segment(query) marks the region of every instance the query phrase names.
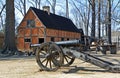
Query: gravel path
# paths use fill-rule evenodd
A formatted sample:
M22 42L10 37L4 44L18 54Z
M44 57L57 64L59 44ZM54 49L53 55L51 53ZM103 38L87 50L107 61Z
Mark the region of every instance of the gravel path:
M106 71L105 70L91 64L87 63L84 62L78 59L75 60L74 64L73 64L69 67L63 67L56 71L57 72L50 72L42 71L38 70L40 69L35 60L35 57L10 57L8 58L0 58L0 78L120 78L120 73L110 73Z

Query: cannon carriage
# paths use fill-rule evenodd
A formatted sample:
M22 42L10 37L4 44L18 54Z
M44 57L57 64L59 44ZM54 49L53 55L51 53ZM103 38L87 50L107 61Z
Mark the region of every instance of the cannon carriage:
M65 66L69 66L74 62L75 58L77 58L87 62L91 63L107 70L113 72L120 72L120 66L118 65L116 65L112 63L101 59L96 57L95 56L90 54L90 52L94 50L91 50L91 46L92 48L93 46L95 47L94 51L97 51L98 51L98 48L103 54L107 54L105 52L107 51L106 46L107 48L111 48L113 49L112 52L113 54L117 53L114 51L116 51L116 47L113 45L105 45L101 42L94 39L95 40L89 39L91 37L84 37L84 42L82 39L76 40L63 41L57 42L48 42L40 44L34 44L30 46L33 48L36 55L36 60L41 69L45 70L46 71L55 71L60 67ZM97 43L93 45L90 43L94 42Z

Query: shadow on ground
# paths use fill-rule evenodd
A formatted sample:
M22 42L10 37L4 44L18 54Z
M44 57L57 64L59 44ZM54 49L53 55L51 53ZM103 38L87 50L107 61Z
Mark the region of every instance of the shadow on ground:
M85 71L85 72L88 72L86 74L93 74L93 73L89 73L89 72L108 72L107 70L104 70L104 69L101 70L101 68L97 68L97 67L76 67L76 66L73 67L70 69L69 67L68 71L63 71L63 73L69 74L68 73L76 73L80 71ZM85 73L84 74L85 74Z

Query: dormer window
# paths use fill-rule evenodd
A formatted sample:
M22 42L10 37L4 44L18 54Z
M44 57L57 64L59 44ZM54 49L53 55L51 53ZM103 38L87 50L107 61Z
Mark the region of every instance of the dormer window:
M27 20L27 27L34 28L35 26L35 21L33 20Z

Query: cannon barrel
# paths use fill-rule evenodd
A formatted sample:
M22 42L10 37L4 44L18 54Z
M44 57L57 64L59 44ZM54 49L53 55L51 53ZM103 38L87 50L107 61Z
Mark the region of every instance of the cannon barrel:
M67 46L65 45L70 46L79 45L84 44L84 42L80 40L71 40L67 41L63 41L55 42L55 44L62 46ZM40 44L31 44L30 47L36 47L42 45Z
M64 41L54 42L58 45L64 45L62 46L67 45L79 45L85 43L80 40L70 40L68 41Z

